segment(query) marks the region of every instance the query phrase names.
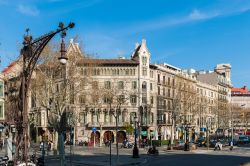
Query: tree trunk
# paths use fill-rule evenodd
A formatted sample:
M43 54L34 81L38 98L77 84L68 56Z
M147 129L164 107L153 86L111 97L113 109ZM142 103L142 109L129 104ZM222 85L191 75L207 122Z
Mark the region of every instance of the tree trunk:
M170 143L171 149L172 150L173 149L174 139L174 132L175 124L173 123L175 123L173 118L172 117L172 121L171 132L171 143L170 141L171 145Z
M58 145L59 149L60 162L60 166L65 166L65 155L64 144L63 137L63 133L59 132L58 133L58 139L59 147Z
M59 141L58 136L58 132L56 131L54 131L53 142L53 147L54 155L57 155L58 151L58 139Z

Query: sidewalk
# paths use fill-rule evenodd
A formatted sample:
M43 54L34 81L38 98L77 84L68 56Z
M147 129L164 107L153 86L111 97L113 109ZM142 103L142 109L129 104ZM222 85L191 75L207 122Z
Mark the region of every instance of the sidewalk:
M90 156L76 155L69 157L71 156L66 156L66 165L78 166L82 165L101 166L108 166L112 165L113 166L117 166L138 165L143 164L147 162L147 159L144 157L136 158L132 158L132 156L126 155L119 156L119 161L117 164L117 160L116 156L112 155L111 158L111 165L110 163L110 159L109 155L108 155L102 154L104 155L92 155ZM45 165L52 166L58 166L60 165L59 156L48 156L46 157L45 158Z

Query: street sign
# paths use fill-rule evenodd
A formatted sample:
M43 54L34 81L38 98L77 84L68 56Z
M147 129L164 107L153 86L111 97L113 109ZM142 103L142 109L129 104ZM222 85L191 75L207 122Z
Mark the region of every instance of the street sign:
M147 136L147 131L141 131L141 135L143 136Z
M92 129L92 132L96 133L96 128L94 126Z

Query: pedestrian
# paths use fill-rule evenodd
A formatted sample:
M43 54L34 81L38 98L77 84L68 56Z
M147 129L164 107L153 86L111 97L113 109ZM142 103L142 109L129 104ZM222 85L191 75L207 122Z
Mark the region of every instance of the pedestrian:
M2 151L3 145L3 143L1 139L0 144L0 148Z
M49 152L51 149L51 142L49 141L47 149Z
M51 150L53 150L53 142L51 140Z
M233 141L231 141L230 144L230 149L232 152L233 148Z
M172 148L171 147L171 140L168 140L168 149Z
M43 147L43 141L41 141L40 144L40 151L42 151Z

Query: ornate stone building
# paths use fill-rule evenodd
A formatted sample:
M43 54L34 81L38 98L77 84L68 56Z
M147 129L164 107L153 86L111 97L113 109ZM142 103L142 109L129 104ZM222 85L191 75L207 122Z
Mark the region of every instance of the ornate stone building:
M68 55L74 55L76 63L70 63L71 58L63 71L55 72L57 81L54 85L56 90L65 89L69 97L69 101L67 111L75 114L76 122L73 127L73 134L71 134L75 141L96 141L97 144L110 139L114 141L122 142L125 137L129 138L134 134L128 131L128 127L134 127L134 117L138 116L139 138L168 139L173 135L177 139L183 139L188 131L194 134L200 132L200 128L206 128L208 123L211 131L215 131L218 126L214 123L219 123L218 121L220 114L218 114L222 104L225 108L230 96L230 89L231 85L230 78L230 65L218 65L213 73L201 73L185 71L168 64L150 64L151 55L144 39L141 44L137 44L129 60L121 57L117 59L96 59L88 58L83 56L78 45L71 40L67 51ZM30 111L30 119L34 120L32 132L41 135L45 133L49 139L53 139L53 128L48 123L49 112L40 106L37 100L31 96L29 101ZM70 79L70 75L79 79L75 82L68 86L63 86L65 79ZM69 139L69 128L65 128L66 134L64 139ZM83 91L80 93L70 93L78 90ZM76 68L75 72L71 72L72 67ZM187 126L193 130L185 130ZM38 79L34 74L34 79ZM118 131L116 136L116 127ZM78 80L84 80L83 82Z

